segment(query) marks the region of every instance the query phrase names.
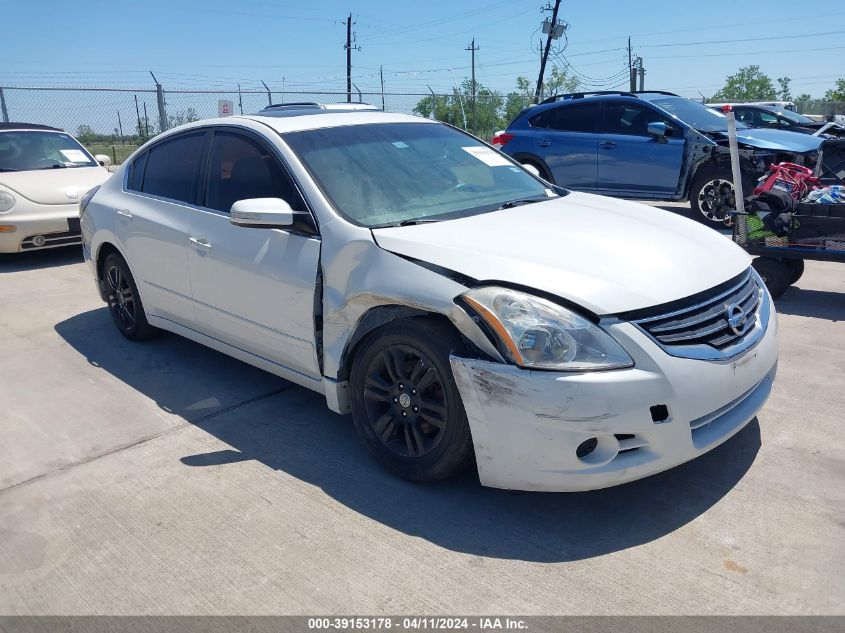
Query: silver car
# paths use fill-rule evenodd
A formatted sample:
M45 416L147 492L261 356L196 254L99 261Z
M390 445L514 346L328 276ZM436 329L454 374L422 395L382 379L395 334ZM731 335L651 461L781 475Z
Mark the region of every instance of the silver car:
M444 478L475 462L483 485L536 490L583 490L611 486L659 472L707 452L742 429L759 412L771 389L777 362L777 323L772 301L744 251L712 230L656 208L552 187L492 147L452 127L420 118L362 108L311 104L272 108L259 114L191 123L162 134L138 150L108 182L80 202L84 254L119 331L130 340L144 340L160 329L174 332L321 393L332 411L351 414L357 431L374 457L393 473L418 482Z

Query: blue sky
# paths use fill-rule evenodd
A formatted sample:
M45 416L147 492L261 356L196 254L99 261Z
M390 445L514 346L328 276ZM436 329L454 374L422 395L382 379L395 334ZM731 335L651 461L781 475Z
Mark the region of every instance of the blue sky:
M142 2L3 0L0 12L4 26L0 47L0 85L33 84L149 86L151 68L166 87L259 87L261 78L274 88L345 89L344 16L352 12L359 51L353 52L353 80L364 91L379 87L379 66L383 64L386 91L417 92L444 91L469 74L470 53L463 49L476 38L478 81L506 92L520 73L536 80L541 0L481 0L410 2L374 0L308 2L256 0L146 0ZM596 87L623 86L614 79L625 68L627 36L631 34L635 54L644 57L647 88L672 90L688 96L711 95L740 65L759 64L770 77L792 76L794 92L820 96L840 76L845 76L845 6L841 1L819 0L805 4L775 0L744 5L721 0L696 3L643 0L636 2L590 2L563 0L560 14L569 24L568 45L561 55Z

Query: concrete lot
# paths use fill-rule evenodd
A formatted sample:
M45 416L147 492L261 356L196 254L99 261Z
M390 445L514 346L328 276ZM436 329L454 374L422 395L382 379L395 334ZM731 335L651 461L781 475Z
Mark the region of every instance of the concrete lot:
M141 345L127 342L115 330L76 249L0 260L0 434L0 614L285 614L289 613L752 614L845 613L845 433L845 265L808 263L806 276L778 302L782 335L780 372L774 394L756 422L710 455L658 476L611 490L577 494L525 494L482 489L474 475L436 485L420 486L396 480L380 470L357 441L349 419L328 412L318 396L171 334Z

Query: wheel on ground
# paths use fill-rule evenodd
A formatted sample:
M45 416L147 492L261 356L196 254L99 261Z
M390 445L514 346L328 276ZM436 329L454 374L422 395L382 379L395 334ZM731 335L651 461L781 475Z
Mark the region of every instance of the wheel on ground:
M358 434L372 455L390 472L412 481L430 481L447 478L472 462L473 448L468 422L449 364L449 355L462 347L459 337L447 327L426 319L400 319L370 334L360 343L352 365L351 379L353 420Z
M729 168L713 165L706 165L699 170L694 179L691 187L689 196L693 219L713 227L723 226L731 211L735 209L735 195L732 172ZM750 195L752 188L752 180L744 175L743 180L743 189L744 195Z
M768 257L758 257L753 260L752 264L765 283L769 291L773 298L778 298L784 293L790 284L790 280L793 273L792 269L785 261Z
M791 272L790 285L796 283L803 276L805 265L804 260L800 259L793 259L789 260L786 260L790 268Z
M107 256L103 264L102 274L106 286L108 306L113 320L118 329L126 338L136 341L145 340L156 334L159 330L149 325L135 282L124 259L115 252Z

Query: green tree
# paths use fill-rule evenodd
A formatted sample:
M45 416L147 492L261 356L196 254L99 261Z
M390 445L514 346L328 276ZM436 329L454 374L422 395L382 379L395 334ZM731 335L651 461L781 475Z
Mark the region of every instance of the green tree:
M759 65L750 65L740 68L736 74L728 76L724 87L712 96L712 100L719 101L772 100L777 98L778 94L771 79L761 71Z
M776 79L779 85L778 94L779 99L783 101L791 101L792 99L790 88L791 80L789 77L781 77Z
M534 83L522 75L516 78L516 89L506 95L504 117L506 124L513 120L521 110L533 104L534 94ZM569 74L567 70L553 66L547 79L544 83L544 94L548 95L574 92L579 88L580 82L575 76Z
M570 93L578 90L580 83L577 77L569 73L568 70L553 66L548 78L544 82L543 93L548 96L557 94Z
M823 99L827 101L845 101L845 78L839 78L836 82L835 87L826 91L824 95Z
M84 124L77 127L76 137L80 142L85 143L91 142L96 139L98 135L94 131L92 127L86 124Z
M796 102L804 102L809 101L813 98L807 93L803 93L798 95L795 99Z
M504 99L500 92L491 90L477 82L476 87L475 116L473 111L472 82L466 78L459 87L453 90L451 95L435 95L425 97L418 102L413 110L418 115L436 119L471 131L480 136L486 136L502 126L501 112L504 104ZM475 119L476 125L472 126Z

